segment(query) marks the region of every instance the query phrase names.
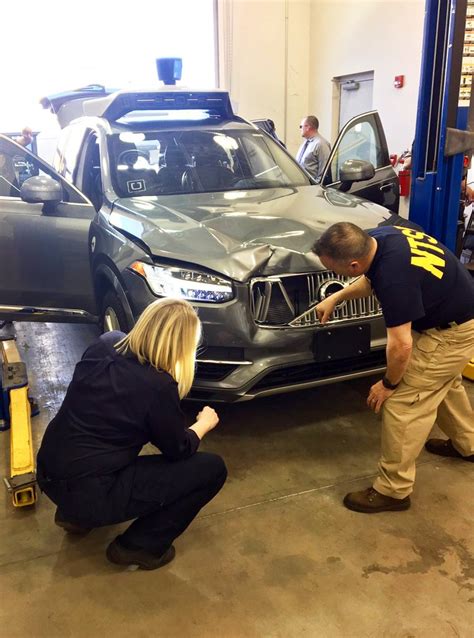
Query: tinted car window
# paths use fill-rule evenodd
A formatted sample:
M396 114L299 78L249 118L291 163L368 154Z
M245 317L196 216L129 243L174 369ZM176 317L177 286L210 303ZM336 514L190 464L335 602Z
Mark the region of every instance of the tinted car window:
M26 151L9 142L0 139L0 196L7 197L11 197L20 199L20 192L21 186L25 180L31 177L41 175L47 175L57 180L61 179L44 164ZM64 182L62 182L64 197L64 201L69 202L84 203L82 196L76 191Z
M133 133L129 132L109 136L109 148L112 177L115 189L120 197L167 194L301 186L310 184L308 177L277 143L259 131L249 130L214 130L198 131L188 130Z
M332 181L339 181L340 177L340 168L345 161L351 159L362 159L371 162L375 168L380 168L384 165L383 160L378 150L380 146L378 143L376 132L370 121L357 122L352 128L348 129L342 139L339 147L335 154L331 163L331 171Z
M16 197L19 198L21 185L27 178L40 174L39 168L31 161L26 152L11 144L0 140L0 196Z

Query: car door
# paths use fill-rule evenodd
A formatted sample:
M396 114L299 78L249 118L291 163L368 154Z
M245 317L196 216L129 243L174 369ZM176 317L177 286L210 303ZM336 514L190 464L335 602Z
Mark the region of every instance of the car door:
M399 205L399 188L398 177L391 165L385 136L379 115L375 110L353 118L344 126L339 135L333 148L323 173L322 184L326 187L341 189L340 170L343 163L347 160L359 159L368 161L374 166L375 174L372 179L359 182L353 182L347 192L359 196L381 205L397 213Z
M91 275L89 251L89 236L91 223L96 213L90 201L44 162L27 150L4 135L0 135L0 320L72 321L92 322L97 320L97 310ZM20 191L23 181L34 176L48 176L61 184L63 197L59 203L28 203L21 199Z

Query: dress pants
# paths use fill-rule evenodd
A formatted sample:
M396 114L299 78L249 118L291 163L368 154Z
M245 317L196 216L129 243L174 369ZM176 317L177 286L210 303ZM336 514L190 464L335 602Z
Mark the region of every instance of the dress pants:
M415 462L435 422L452 442L455 448L464 456L474 454L474 413L462 382L461 373L468 362L474 355L474 319L446 329L430 329L420 334L414 333L414 344L409 365L398 388L383 404L382 415L382 453L378 468L380 473L374 483L374 488L384 495L402 499L412 492L415 479Z
M38 482L41 488L58 507L62 517L66 520L84 527L96 527L115 524L132 519L136 519L119 538L123 545L132 549L143 549L160 556L189 525L203 506L217 494L226 480L227 470L222 458L212 453L198 452L187 459L173 462L158 454L137 457L134 463L112 474L69 480L49 480L41 467L38 467Z

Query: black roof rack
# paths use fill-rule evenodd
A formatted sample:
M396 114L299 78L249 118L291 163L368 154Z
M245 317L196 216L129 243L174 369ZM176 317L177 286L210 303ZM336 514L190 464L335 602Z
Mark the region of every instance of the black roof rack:
M90 85L82 88L45 97L39 100L43 107L56 114L62 128L74 119L84 116L93 116L105 118L111 122L115 122L128 114L133 112L187 110L206 110L223 120L229 120L234 118L233 112L228 92L220 90L206 91L191 91L178 88L153 91L119 91L112 89L107 89L101 85Z
M134 111L155 111L190 110L195 109L211 111L223 119L230 119L234 116L229 96L226 91L184 91L180 89L172 91L168 90L164 91L148 92L137 92L121 91L105 97L86 101L83 105L84 115L102 117L112 122L116 121Z

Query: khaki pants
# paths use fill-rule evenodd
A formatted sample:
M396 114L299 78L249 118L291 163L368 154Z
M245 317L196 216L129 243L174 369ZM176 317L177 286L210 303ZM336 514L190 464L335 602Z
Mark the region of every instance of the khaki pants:
M431 329L419 334L413 332L414 344L410 362L400 385L383 406L382 417L382 453L378 468L380 473L373 487L382 494L396 498L404 498L412 492L415 479L415 462L435 422L452 442L455 448L464 456L474 454L474 413L462 382L461 373L468 362L474 355L474 320L445 330Z

